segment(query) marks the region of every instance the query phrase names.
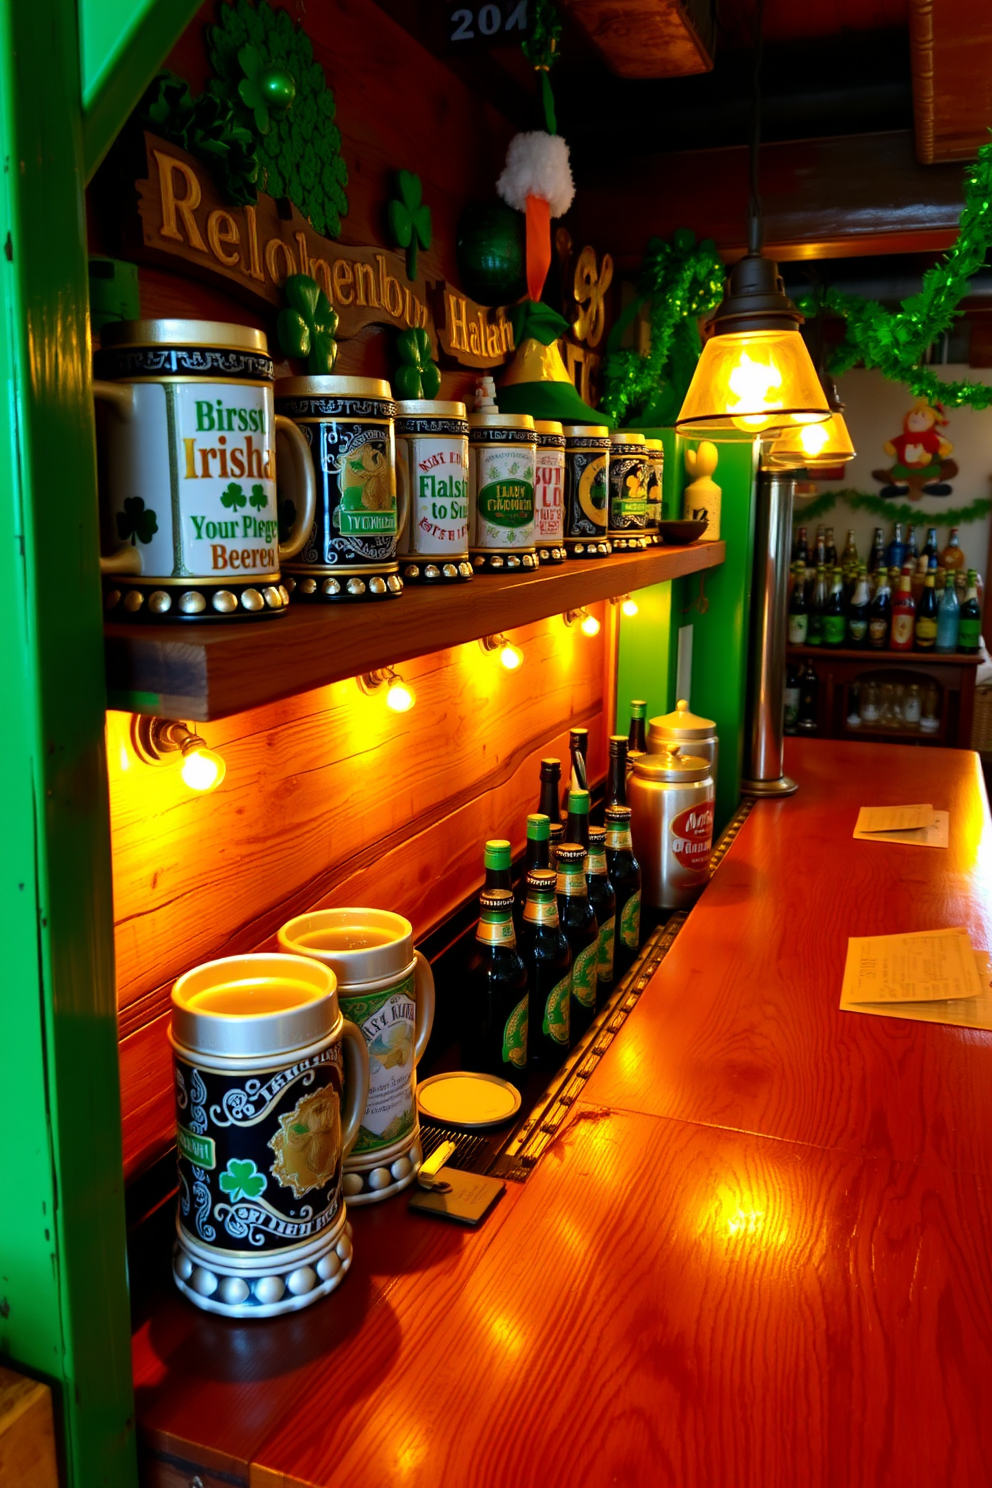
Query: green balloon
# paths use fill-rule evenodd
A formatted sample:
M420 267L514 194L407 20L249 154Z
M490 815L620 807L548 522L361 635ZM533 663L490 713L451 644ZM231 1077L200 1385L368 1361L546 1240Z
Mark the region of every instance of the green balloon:
M277 113L284 113L292 106L296 95L296 83L290 72L285 68L276 64L272 64L264 69L259 76L258 84L268 106Z
M485 306L513 303L526 291L525 227L523 215L499 200L469 205L463 212L458 227L456 245L457 260L462 286L469 297Z

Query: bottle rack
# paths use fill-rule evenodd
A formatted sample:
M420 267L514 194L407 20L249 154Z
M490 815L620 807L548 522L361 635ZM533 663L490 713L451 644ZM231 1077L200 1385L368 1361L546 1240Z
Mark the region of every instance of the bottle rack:
M825 738L874 740L898 743L969 747L975 692L975 678L980 657L976 655L883 651L803 646L786 648L787 660L804 666L809 658L819 677L818 735ZM883 727L878 722L852 726L848 723L854 685L861 689L871 679L882 685L907 688L915 682L922 688L932 684L937 688L939 728L933 732L911 727Z

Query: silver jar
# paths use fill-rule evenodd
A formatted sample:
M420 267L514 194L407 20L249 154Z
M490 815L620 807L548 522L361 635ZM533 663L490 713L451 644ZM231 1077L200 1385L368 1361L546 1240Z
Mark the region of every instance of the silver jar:
M668 910L688 907L695 901L707 881L712 842L715 789L709 761L696 756L682 756L677 745L664 753L644 753L636 756L627 783L627 798L632 812L631 829L634 854L641 865L643 904Z
M678 745L689 754L709 761L713 778L717 779L719 741L715 731L715 721L692 713L686 700L679 698L674 711L649 720L646 735L647 752L654 754L666 752L674 745Z

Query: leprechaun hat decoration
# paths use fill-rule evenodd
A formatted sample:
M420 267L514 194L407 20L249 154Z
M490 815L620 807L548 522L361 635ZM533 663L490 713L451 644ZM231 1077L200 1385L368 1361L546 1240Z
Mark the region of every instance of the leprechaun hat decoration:
M582 400L568 375L557 342L569 328L566 319L541 301L527 300L513 307L509 312L517 352L503 377L496 399L500 413L525 413L541 420L553 420L569 424L608 425L612 422L602 413L592 408Z

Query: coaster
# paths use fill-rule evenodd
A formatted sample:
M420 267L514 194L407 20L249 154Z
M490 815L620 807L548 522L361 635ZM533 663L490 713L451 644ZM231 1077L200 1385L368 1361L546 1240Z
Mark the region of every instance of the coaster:
M462 1071L454 1071L433 1076L418 1085L417 1094L418 1106L425 1116L466 1129L496 1126L512 1118L521 1107L520 1093L506 1081L496 1076Z

